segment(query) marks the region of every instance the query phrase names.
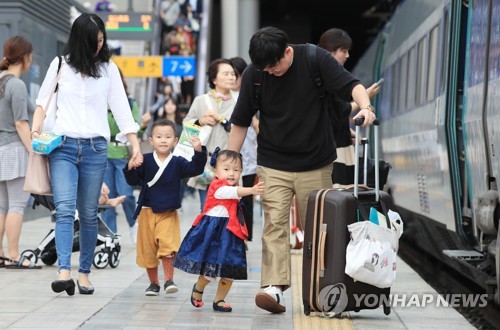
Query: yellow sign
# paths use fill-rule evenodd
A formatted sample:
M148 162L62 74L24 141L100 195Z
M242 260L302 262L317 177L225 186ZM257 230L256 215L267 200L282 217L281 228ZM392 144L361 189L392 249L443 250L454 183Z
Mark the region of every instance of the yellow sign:
M117 56L113 56L112 59L121 70L125 77L162 77L163 69L163 56L147 56L139 57Z

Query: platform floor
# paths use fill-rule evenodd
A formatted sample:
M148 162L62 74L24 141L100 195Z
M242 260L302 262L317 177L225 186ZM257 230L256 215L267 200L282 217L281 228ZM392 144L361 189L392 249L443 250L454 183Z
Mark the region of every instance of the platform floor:
M91 279L96 291L91 297L76 293L72 298L65 293L57 294L51 291L50 282L56 278L57 266L45 266L39 270L20 270L0 269L0 329L14 329L18 328L35 329L51 328L66 329L254 329L262 330L267 329L436 329L440 328L465 329L475 328L451 307L435 307L435 303L422 307L393 307L391 315L385 316L381 308L353 313L343 313L343 318L328 318L317 316L304 316L301 295L301 251L295 251L292 255L292 289L285 291L286 314L274 315L255 307L254 298L260 287L260 275L262 219L260 215L260 206L257 202L255 210L254 242L249 242L248 256L249 280L235 282L227 300L233 307L233 313L219 313L212 311L211 302L215 295L216 286L212 284L206 288L204 296L205 306L199 309L192 307L189 299L192 286L197 276L176 271L174 279L180 290L177 294L167 295L162 292L157 297L146 297L143 292L149 284L144 270L135 265L135 252L121 208L119 208L118 228L121 233L122 258L116 269L108 268L92 270ZM25 222L20 241L21 250L35 248L54 225L43 208L39 210L28 210L27 219L36 218ZM398 278L392 290L393 294L435 294L434 290L428 285L402 261L398 260ZM186 233L197 213L199 205L197 198L188 196L184 202L181 214L182 234ZM78 252L73 254L73 277L77 274Z

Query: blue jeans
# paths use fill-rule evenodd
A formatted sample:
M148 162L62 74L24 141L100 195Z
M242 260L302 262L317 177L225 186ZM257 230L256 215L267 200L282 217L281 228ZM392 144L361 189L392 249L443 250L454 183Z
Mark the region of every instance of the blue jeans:
M102 137L86 139L71 138L64 136L62 145L54 150L49 156L51 181L53 191L56 210L55 238L59 270L71 270L71 256L73 243L75 210L78 210L80 225L79 237L80 243L80 255L79 272L88 274L93 261L94 250L96 245L98 230L98 202L107 162L107 141Z
M133 218L136 205L136 200L133 194L133 187L126 182L122 169L127 165L129 159L112 159L108 158L107 163L107 168L105 174L104 180L110 191L109 198L114 198L125 194L126 198L122 205L129 227L134 226L135 222ZM111 208L102 212L101 215L103 221L115 234L117 231L116 219L117 215L115 208Z
M200 204L201 211L202 213L204 208L206 197L207 197L208 189L208 185L206 190L201 189L197 189L199 194Z

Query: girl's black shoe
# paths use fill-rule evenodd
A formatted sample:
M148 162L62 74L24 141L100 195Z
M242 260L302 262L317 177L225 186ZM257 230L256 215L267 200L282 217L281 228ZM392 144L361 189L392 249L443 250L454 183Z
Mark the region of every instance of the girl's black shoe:
M232 311L232 307L223 300L220 300L216 302L213 302L213 307L214 311L225 312L230 312ZM219 305L219 303L223 303L223 306Z
M198 300L194 298L193 293L197 293L202 295L203 293L203 292L196 289L196 282L193 286L192 292L190 300L191 300L191 304L195 307L198 308L202 307L204 303L203 302L202 300Z

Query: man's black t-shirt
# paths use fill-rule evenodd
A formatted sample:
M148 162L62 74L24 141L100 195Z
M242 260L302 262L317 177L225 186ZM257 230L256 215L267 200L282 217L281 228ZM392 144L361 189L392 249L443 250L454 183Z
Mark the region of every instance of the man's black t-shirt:
M262 166L284 171L302 172L317 169L333 162L336 157L335 146L330 118L319 97L320 91L315 85L308 62L307 51L307 45L290 45L294 50L293 63L285 74L280 77L264 73L261 99L257 163ZM351 98L352 89L360 82L347 71L325 50L317 48L317 57L319 70L325 91L346 100ZM244 127L248 127L255 112L253 104L253 95L254 91L253 82L255 68L251 65L244 71L239 97L231 118L233 124Z

